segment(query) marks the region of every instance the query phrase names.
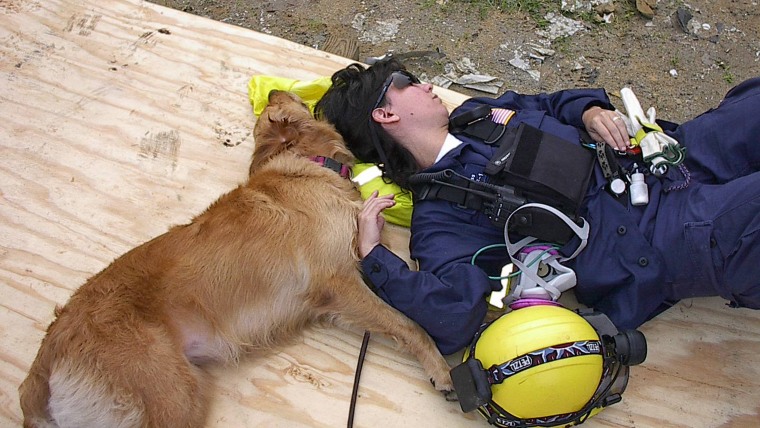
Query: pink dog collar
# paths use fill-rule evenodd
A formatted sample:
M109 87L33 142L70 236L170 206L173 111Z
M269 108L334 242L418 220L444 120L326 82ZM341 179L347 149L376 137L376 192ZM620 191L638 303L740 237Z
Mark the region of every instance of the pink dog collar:
M331 158L322 156L313 156L309 159L315 162L322 166L330 169L334 171L344 178L349 179L351 175L351 171L349 167Z

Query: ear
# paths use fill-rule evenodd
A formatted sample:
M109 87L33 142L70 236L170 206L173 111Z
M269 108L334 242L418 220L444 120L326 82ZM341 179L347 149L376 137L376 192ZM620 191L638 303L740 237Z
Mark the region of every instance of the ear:
M396 122L401 119L394 113L385 107L378 107L372 111L371 118L376 122L383 124L387 124Z
M276 141L279 151L289 148L296 143L299 134L295 125L291 123L287 117L272 123L271 130L271 140Z
M255 138L253 158L248 172L251 174L270 159L289 148L296 143L299 135L296 127L291 125L287 118L278 119L274 119L270 116L262 116L258 120L266 120L266 124L262 123L258 128L260 131Z

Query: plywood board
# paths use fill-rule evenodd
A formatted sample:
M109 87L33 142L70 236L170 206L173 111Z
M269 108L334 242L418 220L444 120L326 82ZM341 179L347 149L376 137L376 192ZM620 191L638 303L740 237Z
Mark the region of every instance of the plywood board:
M200 213L209 203L244 179L254 143L251 132L255 119L247 99L246 85L252 75L270 75L306 80L330 74L351 61L255 32L135 0L0 0L0 297L0 426L20 426L21 420L17 390L35 354L56 305L64 303L75 288L127 250ZM727 307L717 298L683 302L644 327L651 349L646 363L633 368L631 380L623 401L588 421L587 426L649 427L756 426L760 424L760 313ZM208 426L332 427L345 425L355 365L363 332L335 328L313 328L289 345L242 361L239 366L214 369L217 392ZM395 349L389 340L373 336L361 380L355 426L474 427L488 425L479 416L462 414L457 404L444 401L432 388L415 359ZM408 230L392 228L393 249L405 256ZM450 91L437 90L450 107L459 104L465 97Z

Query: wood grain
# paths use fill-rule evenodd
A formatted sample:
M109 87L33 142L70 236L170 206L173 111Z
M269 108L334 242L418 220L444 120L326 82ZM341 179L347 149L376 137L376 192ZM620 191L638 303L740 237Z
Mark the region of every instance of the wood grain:
M255 122L245 88L252 75L270 75L306 80L331 74L350 60L269 36L135 0L0 0L0 323L0 426L20 426L17 388L32 361L56 304L63 304L75 288L127 250L198 214L212 201L244 179L254 142L250 133ZM642 427L758 426L760 417L760 313L726 307L718 298L683 302L643 328L651 349L644 365L635 367L623 401L588 421L587 426ZM238 367L215 368L217 395L207 426L334 427L344 425L362 332L335 327L311 329L288 346L244 360ZM373 336L362 377L355 426L488 426L479 416L462 414L457 404L445 402L429 384L416 360L396 350L388 339ZM408 230L390 227L389 238L393 249L407 257ZM436 90L451 108L466 98L452 91Z

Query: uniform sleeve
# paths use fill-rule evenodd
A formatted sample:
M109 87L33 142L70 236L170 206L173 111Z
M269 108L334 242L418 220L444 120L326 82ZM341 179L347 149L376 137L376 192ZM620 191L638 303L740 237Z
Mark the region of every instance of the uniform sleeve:
M491 291L489 283L482 270L464 263L457 267L453 265L439 277L429 272L410 270L404 261L399 259L391 252L384 247L378 245L362 262L365 274L377 289L378 295L391 305L422 326L434 340L442 354L452 354L467 346L482 322L487 310L485 295Z
M470 259L484 239L475 239L465 236L468 230L476 227L441 213L445 217L427 216L423 230L414 230L412 242L412 256L419 260L420 271L410 270L405 262L384 247L378 246L362 260L363 271L377 289L378 295L391 305L421 325L432 337L443 354L451 354L468 345L482 323L487 311L486 297L492 290L492 282L482 268L470 264Z
M473 98L464 103L460 108L467 109L471 108L478 104L487 104L497 107L502 107L517 110L542 111L563 123L577 127L583 128L582 115L589 107L596 106L612 110L614 109L604 89L572 89L549 93L545 93L534 95L524 95L509 90L497 98Z

